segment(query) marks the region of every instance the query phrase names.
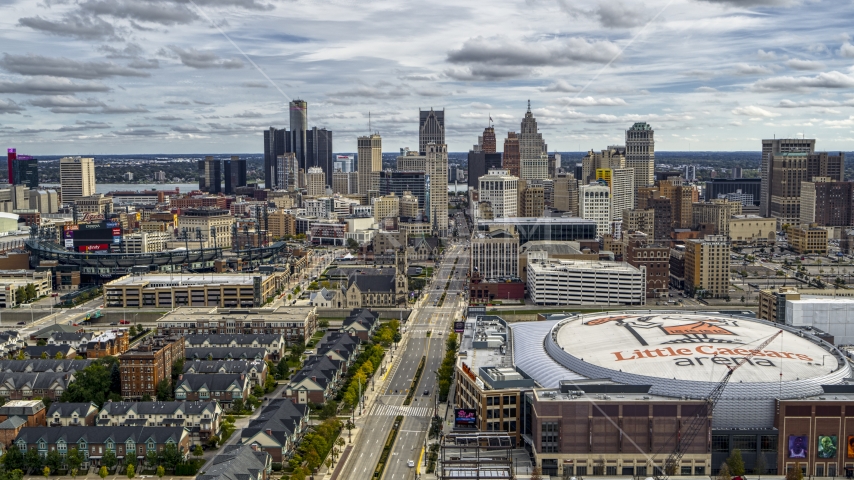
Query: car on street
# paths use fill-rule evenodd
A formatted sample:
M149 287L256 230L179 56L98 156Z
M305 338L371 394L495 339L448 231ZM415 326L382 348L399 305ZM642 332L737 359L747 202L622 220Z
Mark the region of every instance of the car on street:
M18 322L17 325L25 325L25 322Z
M413 466L414 468L415 464L414 460L408 460L408 467L412 468Z
M427 396L430 394L429 390L424 390L424 395Z

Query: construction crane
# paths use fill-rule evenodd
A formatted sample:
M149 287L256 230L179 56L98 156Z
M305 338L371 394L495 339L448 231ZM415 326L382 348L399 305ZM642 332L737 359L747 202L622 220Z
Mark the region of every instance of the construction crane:
M713 414L714 410L734 372L741 366L767 346L784 331L779 330L758 346L750 350L748 354L740 357L740 362L736 361L734 366L727 366L728 370L722 379L709 394L703 405L683 431L674 433L676 440L675 446L664 462L662 471L654 468L654 479L659 480L665 480L671 475L675 474L682 458L691 446L694 440L707 421L709 415Z

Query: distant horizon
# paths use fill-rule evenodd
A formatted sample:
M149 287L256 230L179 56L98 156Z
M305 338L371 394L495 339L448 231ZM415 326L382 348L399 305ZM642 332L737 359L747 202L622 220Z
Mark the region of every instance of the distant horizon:
M141 156L149 157L154 156L198 156L211 155L215 156L230 155L242 155L263 156L263 152L224 152L220 153L200 152L174 153L166 153L162 152L154 153L96 153L54 154L48 154L42 155L29 152L18 152L18 155L28 155L36 157L69 157L126 156L130 157ZM761 150L656 150L654 154L715 153L752 153L761 154ZM589 150L578 151L562 150L552 151L551 149L548 153L571 154L586 154ZM333 155L354 155L358 152L333 152ZM382 155L399 155L399 151L383 151ZM816 149L816 151L840 151L846 153L854 153L854 151L838 150ZM449 151L448 154L468 154L470 151ZM0 156L0 158L6 159L8 156ZM593 150L598 151L605 149Z

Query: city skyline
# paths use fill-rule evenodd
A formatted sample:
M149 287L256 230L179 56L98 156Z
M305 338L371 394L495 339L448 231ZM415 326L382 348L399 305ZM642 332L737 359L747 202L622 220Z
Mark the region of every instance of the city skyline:
M324 7L305 2L282 3L262 0L200 0L193 3L113 0L81 2L14 0L4 2L5 17L0 64L0 143L34 155L229 152L258 152L265 128L289 128L289 101L299 98L310 104L309 125L336 131L335 152L356 152L357 137L369 134L368 115L390 153L403 146L418 150L419 109L445 110L447 151L466 152L493 118L499 145L511 130L519 133L528 100L549 151L586 151L624 143L625 133L635 122L648 122L656 131L656 151L718 150L731 151L760 150L764 138L815 138L826 151L854 150L854 46L845 19L854 16L851 2L779 0L655 0L647 2L563 1L497 2L489 8L438 2L425 10L399 1L365 5L333 2ZM398 32L425 26L430 29L401 43Z

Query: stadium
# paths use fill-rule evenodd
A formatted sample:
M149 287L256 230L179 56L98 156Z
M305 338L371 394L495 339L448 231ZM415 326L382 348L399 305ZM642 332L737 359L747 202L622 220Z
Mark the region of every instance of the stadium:
M543 387L557 387L575 380L608 379L618 384L650 386L649 394L688 400L706 398L734 366L740 365L732 375L714 412L713 428L769 428L774 424L775 400L799 399L824 393L823 386L843 384L851 375L851 369L845 356L832 344L801 330L748 317L710 313L688 312L630 311L583 315L567 315L560 319L511 325L513 349L513 362L517 369ZM773 337L762 349L756 348Z

